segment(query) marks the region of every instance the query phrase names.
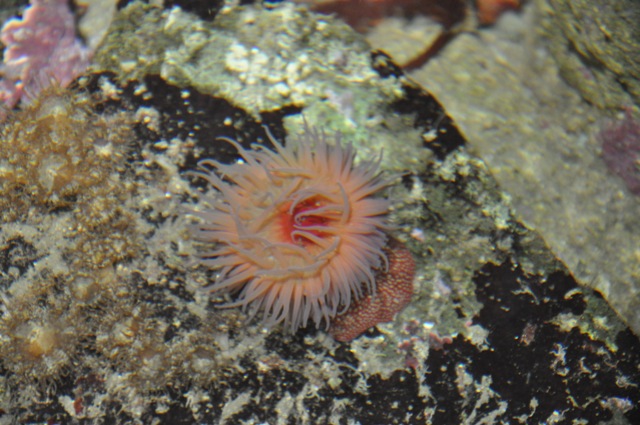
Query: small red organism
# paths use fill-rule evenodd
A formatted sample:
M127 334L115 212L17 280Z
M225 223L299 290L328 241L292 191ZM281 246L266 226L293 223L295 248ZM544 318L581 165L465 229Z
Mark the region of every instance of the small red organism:
M453 339L450 335L442 336L436 331L430 332L428 337L429 345L430 349L439 350L443 350L446 345L453 343Z
M380 323L392 321L396 315L410 302L413 292L413 282L415 271L415 262L410 252L405 246L395 239L390 239L385 249L388 260L389 266L387 271L379 271L376 277L377 289L375 294L368 294L359 300L352 302L351 307L343 314L335 318L331 324L329 332L336 340L344 342L354 339L370 328Z
M76 416L80 416L82 413L84 409L83 401L83 397L81 396L77 396L79 397L76 397L73 403L74 410Z
M609 170L621 178L625 183L630 192L636 195L640 195L640 124L633 117L630 107L626 112L625 116L621 121L608 124L599 134L598 136L602 144L602 157Z
M421 363L415 351L416 349L416 345L421 342L421 338L415 336L408 339L406 339L400 342L397 347L397 350L405 355L405 366L412 369L417 370L421 367Z
M475 0L478 20L481 25L490 25L496 22L499 17L505 12L511 10L518 10L520 7L520 0Z

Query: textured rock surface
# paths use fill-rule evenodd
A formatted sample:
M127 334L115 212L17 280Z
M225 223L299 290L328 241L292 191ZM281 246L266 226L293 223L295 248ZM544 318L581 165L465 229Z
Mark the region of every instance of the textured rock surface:
M563 77L573 86L577 88L588 101L598 106L617 109L632 102L640 105L640 25L640 3L633 0L610 1L604 0L548 0L547 4L542 0L538 0L543 15L542 26L551 41L547 46L558 62Z
M96 139L95 156L119 159L113 173L63 199L63 206L33 205L18 217L5 213L0 231L0 362L0 420L4 423L66 423L367 424L466 423L640 422L639 341L598 293L578 283L537 234L522 225L483 162L469 152L468 143L443 108L427 91L410 81L384 54L370 53L352 32L344 45L339 42L345 27L285 5L266 8L220 9L221 25L216 10L186 2L199 15L133 4L121 10L115 24L120 33L111 35L94 73L79 83L83 90L67 94L84 106L73 119L122 113L135 133L125 146ZM278 329L266 330L236 309L219 309L199 289L215 276L191 260L197 248L189 237L186 206L199 202L202 190L184 174L202 157L235 162L235 151L217 137L232 137L245 147L254 142L268 144L264 125L280 140L302 127L301 111L315 125L344 132L362 157L374 157L384 148L383 169L402 174L401 182L387 193L393 204L394 235L404 242L416 258L415 298L393 323L381 325L349 343L338 343L322 330L307 329L289 337ZM310 85L309 96L244 108L248 98L268 92L271 72L286 54L295 64L305 58L291 53L298 33L280 39L280 47L265 53L266 63L256 62L239 101L232 91L201 91L161 73L164 65L183 69L206 60L190 49L223 27L228 41L234 38L230 22L251 24L251 19L314 26L337 36L312 39L321 46L303 45L304 49L334 49L336 62L313 64L313 73L291 82ZM244 71L220 65L225 81L241 81ZM36 119L69 120L54 108ZM226 54L233 54L239 40L226 45ZM51 170L35 162L43 178ZM18 127L29 128L32 120L16 121Z
M640 199L629 191L622 180L609 171L601 157L600 131L626 116L624 111L616 115L591 106L561 78L557 65L546 48L547 42L536 33L542 12L531 4L521 16L505 15L497 27L483 30L475 34L460 34L438 57L411 75L438 98L454 118L469 142L470 149L482 157L502 187L510 196L519 217L539 232L557 255L563 260L581 282L599 290L636 332L640 333L640 252L640 226L637 217Z

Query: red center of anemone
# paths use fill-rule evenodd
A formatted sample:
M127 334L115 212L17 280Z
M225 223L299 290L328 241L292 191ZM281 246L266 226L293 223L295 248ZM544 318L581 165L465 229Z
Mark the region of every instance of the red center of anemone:
M294 235L294 231L299 231L311 234L318 237L325 237L326 233L314 227L327 226L330 219L320 213L313 215L313 211L326 205L326 203L321 197L313 197L297 203L292 210L291 204L287 204L283 209L280 215L280 222L283 238L286 242L293 243L300 245L307 245L313 242L299 234Z

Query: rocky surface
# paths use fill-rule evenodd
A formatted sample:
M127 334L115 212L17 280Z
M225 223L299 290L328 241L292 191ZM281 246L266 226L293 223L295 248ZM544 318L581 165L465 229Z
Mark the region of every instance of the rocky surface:
M509 194L518 217L541 234L550 247L582 283L600 291L636 333L640 333L640 223L637 219L640 200L602 160L602 134L626 119L628 114L638 120L638 109L628 95L619 94L618 110L602 109L588 102L562 78L563 73L551 53L549 46L559 41L548 41L547 21L558 16L542 2L530 2L519 15L511 13L504 15L495 27L460 33L437 57L409 75L437 97L454 119L469 142L470 149L482 158L503 189ZM399 37L390 39L384 47L393 54L395 48L407 49L406 41ZM379 43L379 35L375 31L369 38Z
M577 281L536 232L529 230L512 210L510 201L475 151L469 129L453 120L448 108L435 99L436 83L415 84L386 55L374 51L344 24L291 5L198 7L198 2L164 8L132 2L119 11L90 72L66 93L53 92L3 123L4 172L12 167L9 155L40 178L31 192L19 180L2 194L22 199L19 212L10 204L3 206L0 251L2 317L0 321L0 423L157 423L279 424L560 423L637 423L640 419L640 341L597 291ZM360 158L372 158L384 150L383 170L399 174L399 183L388 190L395 236L408 246L415 258L417 271L413 300L394 322L376 327L348 344L334 341L324 330L305 329L294 335L266 329L239 310L216 308L220 301L200 289L215 276L194 260L199 248L190 237L188 208L197 207L206 189L187 176L200 158L236 161L233 149L216 138L230 136L247 148L251 142L269 145L266 127L279 141L303 129L302 113L310 124L341 133L356 146ZM78 173L98 172L99 179L78 178L42 186L63 173L45 161L27 161L14 135L29 134L38 153L51 149L45 136L74 147L86 136L91 148L78 155L93 161L90 167L75 166ZM104 135L87 123L107 121L127 127ZM489 98L490 77L479 72L472 86ZM488 112L484 120L497 135L505 126ZM511 140L525 142L512 127ZM570 96L567 106L580 104ZM533 100L521 104L535 109Z

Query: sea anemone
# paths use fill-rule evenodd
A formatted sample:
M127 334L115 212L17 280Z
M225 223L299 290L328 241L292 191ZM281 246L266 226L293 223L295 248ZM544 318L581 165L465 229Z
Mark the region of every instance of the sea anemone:
M351 301L376 292L375 270L387 268L387 259L383 250L386 240L388 200L373 196L392 182L378 171L381 158L355 163L355 151L350 143L342 143L339 134L332 140L322 132L307 127L300 138L288 138L285 147L269 135L276 151L255 144L249 151L231 139L225 139L236 148L243 161L226 165L211 159L202 160L194 174L203 178L217 190L216 194L205 197L206 208L193 211L201 220L192 230L194 239L207 243L215 243L214 249L200 253L201 263L218 271L215 281L207 287L211 292L236 294L235 300L223 305L230 307L241 306L252 314L262 311L264 324L269 327L281 323L292 332L306 325L311 317L318 328L322 323L328 327L332 318L348 308Z

